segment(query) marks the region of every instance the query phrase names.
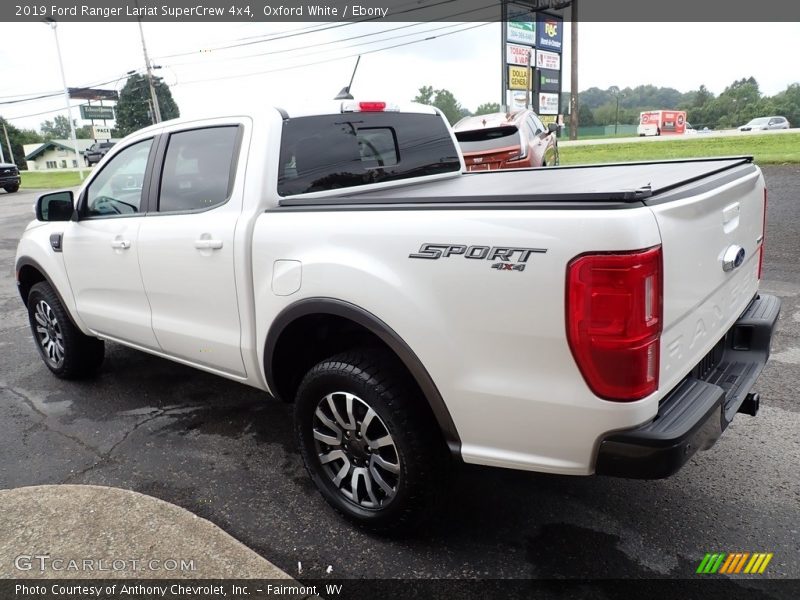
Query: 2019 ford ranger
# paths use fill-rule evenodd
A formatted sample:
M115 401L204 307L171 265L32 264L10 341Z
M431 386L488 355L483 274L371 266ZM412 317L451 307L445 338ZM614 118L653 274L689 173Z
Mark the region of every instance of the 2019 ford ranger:
M758 292L764 245L766 190L761 171L746 157L466 173L453 133L437 108L345 100L312 111L268 109L204 120L176 120L146 128L118 143L78 191L44 194L19 244L16 260L17 283L43 363L58 377L75 378L98 370L107 339L244 383L294 403L296 436L310 475L327 501L346 516L374 530L396 528L426 515L439 498L452 460L561 474L661 478L678 470L696 450L710 447L738 412L757 413L759 397L750 391L767 359L780 301Z

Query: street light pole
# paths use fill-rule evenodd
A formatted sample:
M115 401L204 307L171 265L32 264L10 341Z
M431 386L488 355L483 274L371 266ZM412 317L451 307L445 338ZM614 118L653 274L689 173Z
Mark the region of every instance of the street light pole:
M618 92L616 95L616 107L615 128L615 137L618 133L619 115L619 107L620 95Z
M140 32L145 62L146 62L147 75L151 99L153 106L153 120L154 124L162 121L160 109L153 81L152 66L147 51L141 19L141 15L137 19ZM138 10L138 2L137 0L136 5Z
M67 111L70 129L72 143L76 158L76 163L78 167L80 178L82 182L84 178L84 171L80 159L77 144L77 139L72 114L68 89L64 69L57 32L57 22L52 19L45 19L45 21L51 28L54 34L56 45L59 64L64 91L64 95Z

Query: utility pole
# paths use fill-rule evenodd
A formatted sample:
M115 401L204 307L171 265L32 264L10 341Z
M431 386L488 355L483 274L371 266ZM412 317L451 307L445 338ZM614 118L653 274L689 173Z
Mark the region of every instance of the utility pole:
M8 135L5 121L3 121L3 129L7 147L8 147L9 154L10 160L10 164L15 162L11 145L9 139ZM0 162L4 162L4 158L2 156L2 144L0 144Z
M72 143L76 158L75 162L78 168L81 181L84 179L84 172L78 150L77 139L72 114L69 94L63 64L57 32L57 22L49 18L43 21L50 26L55 38L60 69L64 91L64 95L67 111L70 129Z
M571 11L571 84L570 101L570 127L569 140L577 140L579 103L578 98L578 0L572 0Z
M152 68L150 60L148 56L142 24L140 15L137 18L146 66L151 99L153 107L153 124L158 123L162 121L160 109L157 97L153 80ZM136 3L137 11L138 13L138 0Z
M507 23L508 17L508 13L507 0L501 0L501 13L500 17L501 35L501 59L500 64L502 65L501 74L501 100L500 105L501 111L507 111L507 84L508 68L506 64Z

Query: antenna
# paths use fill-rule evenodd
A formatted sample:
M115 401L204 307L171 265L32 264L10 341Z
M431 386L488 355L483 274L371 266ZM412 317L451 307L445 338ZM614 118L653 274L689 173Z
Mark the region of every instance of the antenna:
M340 91L334 99L337 100L343 100L347 99L350 100L354 98L350 92L357 70L360 61L361 55L358 55L353 72L351 78L350 83Z

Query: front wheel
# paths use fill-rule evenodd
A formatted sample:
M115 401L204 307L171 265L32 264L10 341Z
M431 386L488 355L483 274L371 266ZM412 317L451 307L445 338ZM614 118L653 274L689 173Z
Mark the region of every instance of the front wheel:
M307 373L298 390L295 407L295 428L304 462L313 481L327 502L347 518L370 530L384 532L413 528L433 512L435 505L443 498L448 479L448 457L446 448L432 415L424 401L407 382L407 376L392 357L373 351L362 350L344 353L320 362Z
M4 189L7 193L16 193L19 189L20 186L17 184L11 184L13 185L5 186Z
M27 304L31 329L39 352L46 366L59 378L72 379L93 374L100 366L104 357L104 342L96 338L84 335L72 322L56 293L47 282L41 282L34 285L29 292Z

